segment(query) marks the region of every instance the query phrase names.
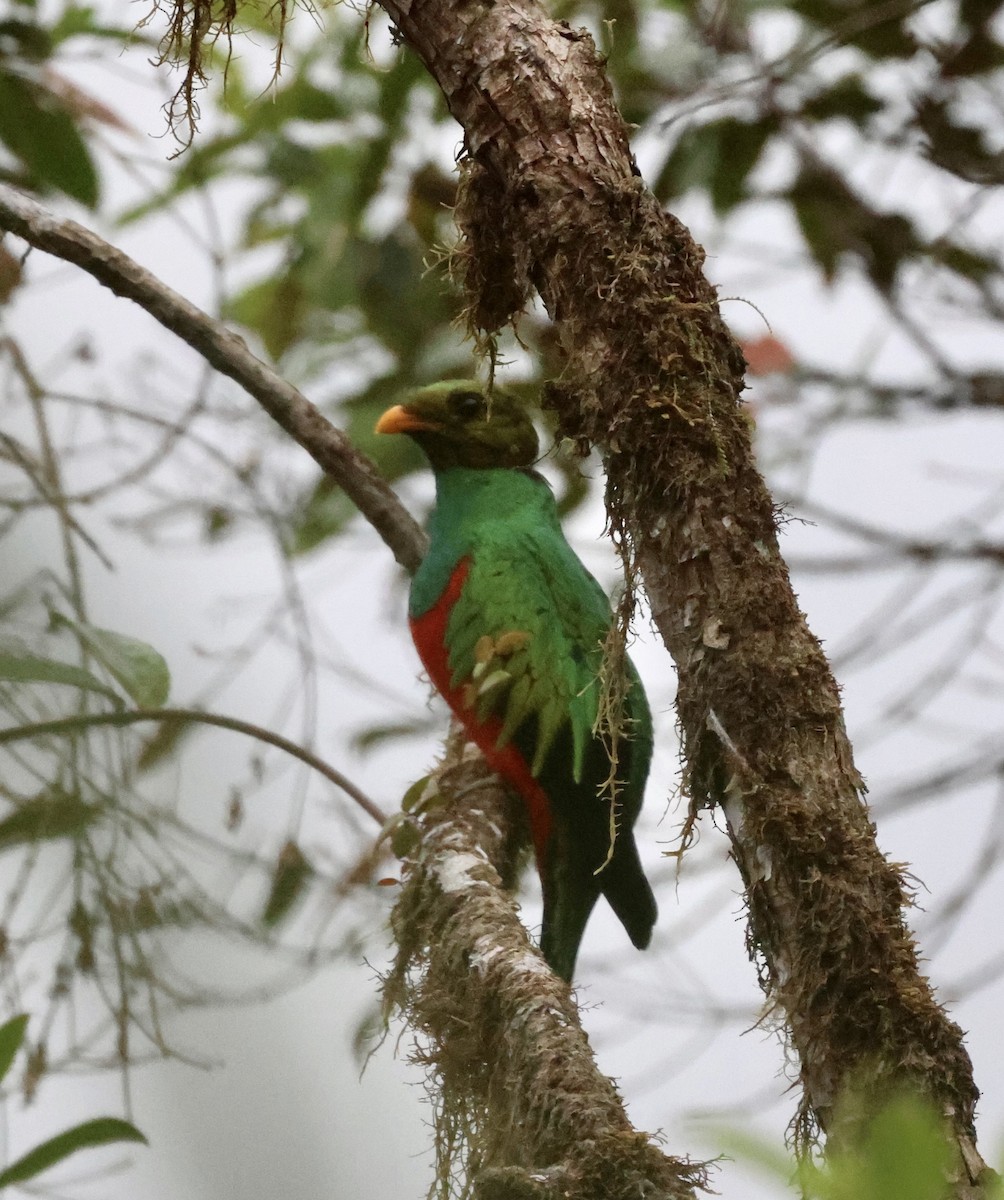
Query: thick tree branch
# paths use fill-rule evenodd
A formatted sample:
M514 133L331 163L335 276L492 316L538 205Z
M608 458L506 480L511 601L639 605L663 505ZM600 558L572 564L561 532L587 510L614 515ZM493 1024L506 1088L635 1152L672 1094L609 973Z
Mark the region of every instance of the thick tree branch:
M399 563L410 572L414 571L425 549L425 535L371 462L297 390L251 352L242 338L180 296L118 249L75 222L57 218L10 187L0 183L0 230L7 230L37 248L80 267L119 296L132 300L193 348L215 368L241 385L286 432L339 484L388 545Z
M437 1087L436 1141L440 1180L461 1167L479 1200L552 1200L573 1196L578 1200L685 1200L706 1183L704 1168L666 1156L630 1125L614 1084L598 1071L567 984L555 977L531 942L502 883L512 879L524 840L521 810L476 754L463 755L460 743L453 741L445 763L430 780L415 856L406 863L403 888L392 919L399 954L384 987L388 1003L400 1008L424 1038L418 1057L435 1072Z
M679 671L678 701L692 809L719 804L726 815L749 906L749 945L769 997L783 1013L800 1059L805 1098L799 1128L807 1135L817 1122L831 1135L854 1132L837 1126L839 1096L854 1083L878 1103L887 1091L908 1082L933 1098L958 1137L958 1195L984 1170L973 1144L976 1090L961 1034L932 994L903 915L909 899L902 872L880 854L844 727L838 689L822 651L799 610L779 551L772 502L754 462L748 420L739 404L744 362L719 313L715 291L702 274L703 252L639 181L624 128L590 36L551 20L536 0L382 0L383 6L440 85L465 134L469 158L458 217L466 236L472 325L490 334L516 315L533 287L543 298L569 358L565 377L551 398L567 434L601 446L606 458L611 523L631 569L640 569L656 621Z

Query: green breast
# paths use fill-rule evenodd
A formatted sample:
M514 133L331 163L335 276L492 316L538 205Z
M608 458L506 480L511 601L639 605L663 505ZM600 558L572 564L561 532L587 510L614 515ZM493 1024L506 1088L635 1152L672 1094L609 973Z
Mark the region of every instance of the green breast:
M464 557L476 552L480 561L491 557L496 547L510 543L524 531L532 531L533 539L549 547L554 538L553 553L571 554L560 528L553 495L546 481L534 472L510 469L482 469L452 468L437 473L437 501L429 522L430 548L412 582L409 603L410 617L418 618L428 611L441 596L458 562Z

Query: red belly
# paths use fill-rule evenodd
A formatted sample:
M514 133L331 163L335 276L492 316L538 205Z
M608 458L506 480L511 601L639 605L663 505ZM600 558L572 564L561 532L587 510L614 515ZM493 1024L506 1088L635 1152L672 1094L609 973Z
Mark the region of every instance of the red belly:
M469 739L479 747L490 766L516 789L524 801L528 814L539 868L543 868L551 829L551 810L547 797L520 751L510 742L500 749L497 744L503 723L501 717L491 716L481 723L462 702L462 686L452 687L445 636L450 612L460 596L470 568L470 558L464 557L457 564L440 599L421 617L408 619L412 636L420 657L432 682L463 726Z

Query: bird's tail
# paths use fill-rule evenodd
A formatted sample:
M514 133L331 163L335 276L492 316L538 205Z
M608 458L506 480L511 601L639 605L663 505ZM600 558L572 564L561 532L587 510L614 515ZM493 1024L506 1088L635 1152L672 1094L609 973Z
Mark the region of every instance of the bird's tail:
M544 907L541 940L541 950L551 969L567 982L571 982L579 948L586 924L600 893L598 878L582 871L581 864L568 862L564 855L552 855L551 864L542 873Z
M619 832L613 857L597 878L601 890L628 934L634 946L639 949L647 949L658 912L657 905L649 883L644 874L631 830L624 829Z

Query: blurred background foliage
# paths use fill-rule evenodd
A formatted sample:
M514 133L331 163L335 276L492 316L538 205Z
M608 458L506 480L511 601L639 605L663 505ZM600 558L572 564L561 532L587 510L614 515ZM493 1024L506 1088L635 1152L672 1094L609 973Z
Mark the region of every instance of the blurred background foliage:
M861 732L862 748L913 727L941 742L872 792L881 814L985 785L993 789L982 848L927 923L944 937L983 883L999 882L1004 670L1004 495L998 478L968 478L972 502L921 529L819 500L810 486L817 455L835 429L951 411L1000 416L1004 405L1001 185L1004 181L1004 21L998 4L971 0L608 0L558 0L554 15L590 29L602 51L646 180L709 249L712 279L721 261L759 304L760 283L819 301L806 335L766 329L753 309L732 306L747 355L762 459L779 500L830 538L792 542L792 563L812 579L890 572L889 586L836 656L843 679L886 658L892 670ZM374 544L334 482L318 477L244 401L168 349L141 351L131 372L102 370L111 353L95 336L33 338L22 322L53 279L10 240L0 243L1 534L13 539L41 515L54 518L60 537L51 563L15 585L1 584L0 704L8 721L0 842L13 882L0 904L0 954L30 964L4 980L8 1001L22 1008L22 979L42 980L46 1007L23 1086L79 1059L109 1065L168 1051L163 1012L226 994L163 966L176 932L198 924L285 954L280 987L363 943L344 903L391 869L361 816L329 811L326 836L311 821L307 785L265 750L252 754L227 790L224 816L210 834L191 821L182 792L152 804L145 781L186 756L194 721L162 721L157 732L89 727L88 718L167 692L166 666L154 650L91 619L86 568L105 557L94 521L156 547L198 543L230 565L256 529L270 546L277 584L233 643L204 652L205 677L184 687L189 708L231 705L262 645L279 646L286 666L270 673L262 726L297 724L301 742L315 744L325 670L360 698L332 756L413 746L442 729L442 717L396 689L414 672L410 659L394 678L335 653L309 597L332 554L355 570ZM153 77L147 60L165 54L166 17L113 0L91 7L54 0L10 0L0 11L0 177L127 240L174 220L209 276L210 304L353 437L420 509L430 501L418 454L407 440L373 436L374 419L405 388L480 368L458 325L462 301L448 274L460 136L437 91L376 8L301 8L287 27L276 74L277 9L242 5L233 44L218 39L207 61L198 135L177 119L175 143L142 150L115 81L116 63ZM562 365L545 312L534 308L501 343L505 380L531 397ZM597 496L597 473L558 449L545 465L570 516ZM292 798L284 828L241 841L250 798L270 785ZM98 994L105 1016L86 1038L74 1034L55 1052L52 1032L84 985ZM80 720L78 734L15 739L17 729L65 716ZM965 984L984 988L1004 973L1004 953L996 949ZM178 64L163 66L166 111L177 116ZM747 1022L756 1011L723 1007L715 1020ZM977 698L984 716L963 726L959 709ZM368 594L354 600L381 618L391 609ZM845 325L849 312L866 312L865 331ZM39 866L55 844L63 865Z

